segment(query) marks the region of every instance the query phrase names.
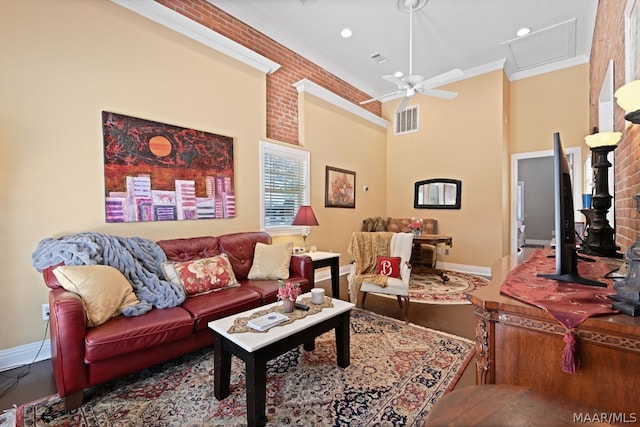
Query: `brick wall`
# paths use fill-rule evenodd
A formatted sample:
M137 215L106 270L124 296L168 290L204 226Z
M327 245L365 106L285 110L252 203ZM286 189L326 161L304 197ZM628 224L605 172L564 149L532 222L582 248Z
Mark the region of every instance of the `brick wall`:
M356 104L371 97L261 33L212 5L205 0L155 0L159 3L186 16L195 21L281 65L280 69L267 76L266 90L267 104L266 108L267 120L266 136L279 141L298 144L298 95L293 83L305 78ZM381 102L373 102L362 106L373 114L381 116Z
M616 131L622 131L622 138L615 152L615 203L616 225L616 241L623 253L637 239L640 232L640 217L634 196L640 193L640 175L638 164L640 156L640 125L633 125L625 129L624 111L616 105L614 125ZM590 60L590 127L595 129L598 125L598 95L610 60L614 59L614 86L616 90L625 83L625 75L624 14L626 2L622 0L600 0L598 10Z

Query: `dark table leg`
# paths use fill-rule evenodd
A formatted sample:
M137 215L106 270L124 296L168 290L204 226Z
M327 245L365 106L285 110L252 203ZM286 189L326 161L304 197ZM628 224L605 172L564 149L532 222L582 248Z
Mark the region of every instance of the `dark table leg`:
M230 389L231 361L231 354L223 349L223 342L224 338L218 334L215 334L214 345L214 395L217 400L221 400L225 398L229 395Z
M340 291L339 286L340 282L339 277L339 257L334 257L330 267L331 277L332 297L340 300Z
M246 362L246 389L247 411L247 422L249 427L258 426L264 426L266 423L266 417L265 413L266 407L266 361L258 353L252 355Z
M335 328L337 359L337 365L342 368L347 368L350 364L350 310L340 315L340 324Z
M314 284L315 286L315 269L326 267L330 267L331 281L332 297L338 299L340 298L339 291L340 291L339 264L339 257L337 256L335 257L318 260L312 262L313 270L314 275L312 275Z
M303 346L304 350L307 351L314 351L315 349L315 339L313 339L309 341L304 343Z

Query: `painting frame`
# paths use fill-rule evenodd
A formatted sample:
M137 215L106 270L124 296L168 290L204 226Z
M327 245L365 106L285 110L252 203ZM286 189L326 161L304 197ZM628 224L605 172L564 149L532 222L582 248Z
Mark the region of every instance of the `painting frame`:
M325 166L325 207L350 208L355 208L356 190L356 172L330 166Z
M102 118L104 153L104 181L105 219L106 223L121 223L212 219L230 219L236 216L236 199L234 187L234 143L232 137L102 110Z

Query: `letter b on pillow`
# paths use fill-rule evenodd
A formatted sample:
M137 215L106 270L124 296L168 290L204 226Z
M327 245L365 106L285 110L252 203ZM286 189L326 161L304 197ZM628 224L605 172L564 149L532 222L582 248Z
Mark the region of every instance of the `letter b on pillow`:
M376 274L383 275L394 278L400 278L400 269L401 257L389 257L377 256L377 267Z

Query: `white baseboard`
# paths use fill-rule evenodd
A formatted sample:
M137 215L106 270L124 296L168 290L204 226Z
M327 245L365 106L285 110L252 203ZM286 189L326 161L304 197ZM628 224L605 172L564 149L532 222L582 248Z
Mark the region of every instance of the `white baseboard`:
M452 263L448 263L439 261L437 263L437 267L444 270L455 271L457 272L473 274L489 278L491 277L491 268L487 267L468 265Z
M530 239L526 239L525 242L525 244L535 245L550 246L551 242L550 240Z
M51 350L49 337L43 342L40 341L11 348L0 351L0 372L4 371L39 361L49 359L51 358Z

